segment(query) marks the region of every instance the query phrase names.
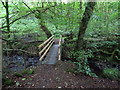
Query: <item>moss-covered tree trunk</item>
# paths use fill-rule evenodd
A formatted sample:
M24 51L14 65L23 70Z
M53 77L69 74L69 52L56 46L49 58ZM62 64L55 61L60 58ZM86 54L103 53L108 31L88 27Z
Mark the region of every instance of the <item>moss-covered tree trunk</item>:
M88 2L86 8L85 9L85 13L84 11L83 17L80 23L79 31L78 35L78 39L76 43L76 50L81 49L83 46L83 39L85 32L87 28L88 23L93 12L95 4L97 3L95 2Z

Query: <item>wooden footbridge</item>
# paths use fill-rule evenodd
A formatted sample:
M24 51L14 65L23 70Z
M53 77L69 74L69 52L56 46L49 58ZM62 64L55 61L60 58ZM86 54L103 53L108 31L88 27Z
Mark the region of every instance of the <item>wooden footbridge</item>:
M62 38L61 36L58 43L55 43L54 35L52 36L41 44L41 45L38 46L40 59L39 59L42 63L43 64L54 64L58 61L56 60L61 60L61 48Z

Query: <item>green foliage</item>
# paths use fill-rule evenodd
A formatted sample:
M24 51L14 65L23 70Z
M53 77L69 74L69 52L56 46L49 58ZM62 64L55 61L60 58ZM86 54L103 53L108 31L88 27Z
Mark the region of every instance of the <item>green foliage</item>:
M75 44L73 43L69 43L65 45L67 46L66 47L74 48L75 46Z
M30 69L25 69L21 72L16 72L13 74L17 77L22 77L26 74L34 74L34 70ZM24 77L23 79L25 79Z
M33 74L34 72L34 70L30 69L26 69L21 73L24 74Z
M119 45L120 44L116 41L101 41L99 42L93 42L87 45L87 47L94 48L102 48L107 49L109 48L114 49L112 48Z
M119 51L119 45L120 43L117 41L102 41L98 42L93 42L87 45L88 48L92 48L91 49L94 54L94 58L101 61L116 62L118 61L120 56Z
M86 37L92 37L90 36L98 38L106 37L109 37L116 33L120 33L120 30L118 28L119 23L118 16L118 11L119 13L118 8L118 2L108 3L104 3L100 2L102 3L97 3L95 10L93 14L93 16L92 16L87 29L86 32Z
M70 57L73 58L74 58L78 61L74 62L76 65L76 69L75 73L80 73L81 72L86 74L90 76L97 77L95 73L92 73L88 64L88 58L94 57L93 56L90 50L87 51L87 52L83 50L81 50L74 52L74 51L70 53Z
M59 3L56 7L52 7L50 6L55 4L53 3L44 3L44 7L42 9L41 4L42 3L32 2L26 2L26 3L31 9L30 11L28 7L27 7L22 3L24 2L9 2L9 6L10 22L14 21L15 19L27 14L28 13L32 10L38 10L38 12L32 14L17 21L10 25L10 31L15 31L15 33L10 33L11 34L9 39L8 38L7 39L8 33L4 34L3 32L3 38L13 41L17 39L21 39L26 33L37 33L40 35L38 36L33 36L38 38L33 38L40 40L45 40L47 39L45 33L40 28L39 22L40 24L41 20L47 27L55 37L59 37L59 35L64 35L72 31L75 39L78 34L79 26L79 24L85 10L86 2L83 2L82 8L80 11L80 6L79 2L75 2L66 4ZM90 50L84 51L86 50L72 51L75 47L75 42L71 43L65 45L64 51L67 52L66 50L70 51L68 55L65 56L69 56L68 57L76 60L75 65L76 63L76 70L75 72L77 73L81 72L91 76L95 76L91 71L89 66L88 63L88 58L93 58L98 60L105 61L119 60L120 54L120 49L117 49L118 42L111 40L113 41L104 41L100 42L90 43L87 45L92 49ZM111 38L115 37L115 38L120 35L120 31L118 27L119 25L118 16L118 2L111 2L106 3L102 2L101 3L97 3L93 14L91 18L88 27L87 25L86 36L84 37L91 37L97 39L101 39L104 37ZM0 16L0 21L2 21L3 26L7 26L5 20L6 12L1 2L0 3ZM21 73L15 73L15 76L22 77L22 74L31 74L35 72L32 70L25 70ZM12 46L16 48L19 46L19 43L21 44L20 47L22 49L28 48L28 45L27 47L23 45L24 44L20 42L16 42L18 43L11 43L13 44ZM39 19L35 18L35 14L36 14L40 16L40 14L42 19L38 20ZM6 48L8 48L7 45L2 45ZM7 32L6 28L2 30ZM29 37L25 37L25 39L27 38ZM95 53L95 55L92 54ZM50 7L52 8L47 8Z
M20 31L21 35L23 33L27 33L28 31L32 33L36 31L37 32L38 31L39 33L39 29L38 20L36 18L32 17L28 17L24 19L21 19L17 21L12 25L11 29L13 29L15 31ZM28 22L29 22L29 23L28 24Z
M3 78L2 81L3 85L13 85L14 83L15 82L11 79L7 78Z
M15 72L14 75L18 77L23 77L23 75L21 73L17 72Z
M119 80L118 79L120 80L120 71L118 69L114 68L105 68L102 73L102 76L107 78Z
M26 78L22 78L23 81L27 79Z

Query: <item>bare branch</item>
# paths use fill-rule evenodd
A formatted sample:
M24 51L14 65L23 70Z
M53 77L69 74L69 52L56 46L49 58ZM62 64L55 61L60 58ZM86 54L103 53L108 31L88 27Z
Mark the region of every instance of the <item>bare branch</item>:
M24 2L23 2L28 9L36 15L34 11Z
M34 10L33 12L33 10L29 13L18 18L9 23L9 25L13 24L13 23L22 18L26 17L31 14L36 12L36 11L40 13L44 13L45 12L51 8L56 6L58 5L54 5L52 6L47 8L42 11L38 10ZM0 27L0 29L6 28L8 26L2 26L4 27Z
M27 13L27 14L20 17L16 19L9 23L9 25L13 24L13 23L22 18L26 17L31 14L33 13L31 12L29 13ZM0 29L6 28L8 26L2 26L4 27L0 27Z
M18 15L15 14L13 15L8 19L14 18L13 17ZM7 22L6 21L1 24L3 25Z
M1 0L2 3L5 8L6 8L6 7L5 3Z
M58 5L54 5L52 6L47 8L42 11L42 13L45 12L51 8L56 6Z
M30 52L20 49L3 49L3 51L19 51L29 54L33 55L37 55L37 53L34 53Z
M19 5L16 5L12 0L12 2L19 11L21 9L17 6Z

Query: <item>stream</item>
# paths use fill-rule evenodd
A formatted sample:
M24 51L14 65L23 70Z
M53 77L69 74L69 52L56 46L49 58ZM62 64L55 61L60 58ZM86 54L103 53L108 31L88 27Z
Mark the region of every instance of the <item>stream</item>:
M10 70L12 72L21 71L27 68L34 67L38 66L40 64L39 59L41 57L35 56L32 57L28 56L25 57L21 55L14 55L12 56L3 56L3 68Z

